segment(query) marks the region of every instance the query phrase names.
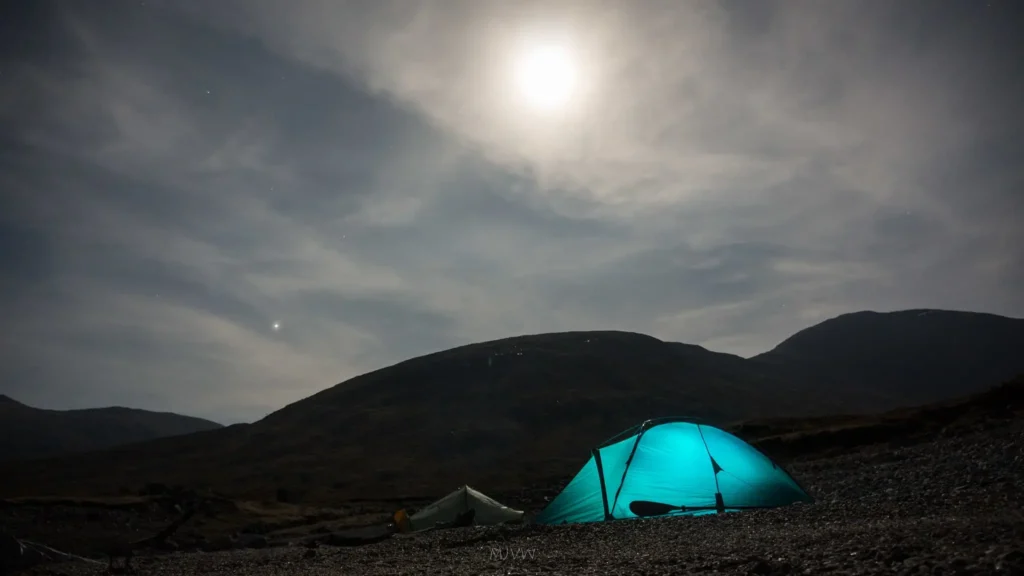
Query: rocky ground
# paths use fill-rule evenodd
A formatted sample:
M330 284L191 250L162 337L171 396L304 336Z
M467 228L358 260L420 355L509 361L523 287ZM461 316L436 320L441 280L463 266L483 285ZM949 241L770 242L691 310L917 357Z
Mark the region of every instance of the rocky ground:
M276 574L568 574L916 574L1024 574L1024 422L1018 419L905 447L875 446L853 454L801 462L788 467L817 499L816 504L698 518L659 519L557 527L526 526L459 529L396 537L381 543L358 547L295 547L208 553L182 553L137 559L139 574L179 576L198 574L253 576ZM33 570L34 574L96 574L106 572L106 564L63 563Z

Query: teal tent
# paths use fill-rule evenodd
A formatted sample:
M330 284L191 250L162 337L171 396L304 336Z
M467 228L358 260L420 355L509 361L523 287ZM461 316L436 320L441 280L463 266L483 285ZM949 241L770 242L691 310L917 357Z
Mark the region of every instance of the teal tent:
M747 509L775 507L813 500L788 473L757 450L739 438L713 426L678 420L649 420L613 438L593 451L590 459L562 491L533 521L542 524L577 523L660 515L695 515Z

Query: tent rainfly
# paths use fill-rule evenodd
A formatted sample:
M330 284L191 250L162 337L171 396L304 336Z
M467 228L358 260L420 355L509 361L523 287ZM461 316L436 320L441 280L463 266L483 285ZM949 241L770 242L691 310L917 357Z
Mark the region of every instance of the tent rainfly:
M394 520L401 532L413 532L433 528L439 525L451 525L471 511L474 525L491 525L523 521L524 512L510 508L494 500L469 486L464 485L446 496L428 505L409 517L404 509L395 513Z
M758 508L778 507L813 500L787 472L753 447L737 437L713 426L677 420L649 420L613 438L593 451L590 459L562 491L534 521L539 524L562 524L667 515L698 515Z

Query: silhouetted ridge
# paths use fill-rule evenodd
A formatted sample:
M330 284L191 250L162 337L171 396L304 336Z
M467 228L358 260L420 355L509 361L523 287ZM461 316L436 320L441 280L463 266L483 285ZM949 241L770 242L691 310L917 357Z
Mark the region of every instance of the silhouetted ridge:
M722 425L748 420L873 412L977 393L1024 371L1024 321L985 314L924 310L846 314L799 332L768 353L749 359L630 332L604 331L535 334L471 344L414 358L356 377L287 406L252 424L185 435L49 462L19 463L17 473L0 471L0 494L91 491L156 481L172 484L205 484L257 499L273 498L278 488L315 494L320 501L441 493L461 484L481 485L497 492L519 486L524 478L560 476L579 469L579 457L599 442L646 419L668 416L694 418Z
M24 405L10 397L5 395L0 394L0 406L5 404L10 405L17 405L24 406Z
M220 428L220 424L207 420L166 412L157 412L125 407L93 408L70 410L54 410L37 408L20 403L6 396L0 396L0 461L58 456L70 453L97 450L138 442Z
M796 333L769 352L756 356L752 360L776 366L785 366L804 377L812 377L832 387L860 390L866 394L882 394L898 405L919 404L977 392L979 383L1003 382L1021 372L1024 361L1024 320L988 314L927 309L916 309L889 313L861 312L842 315Z

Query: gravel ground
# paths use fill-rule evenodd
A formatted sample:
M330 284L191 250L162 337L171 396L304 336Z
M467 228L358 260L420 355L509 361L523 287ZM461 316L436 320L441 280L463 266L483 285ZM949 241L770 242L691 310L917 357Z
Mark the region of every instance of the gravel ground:
M1017 421L995 428L903 448L875 448L853 455L806 462L791 466L791 471L817 499L817 503L770 510L694 518L655 519L556 527L495 527L439 531L357 548L291 548L199 554L195 553L140 559L139 574L178 576L205 574L256 576L278 574L396 575L403 574L686 574L1024 574L1024 422ZM49 567L38 574L98 574L106 571L95 566L66 564Z

